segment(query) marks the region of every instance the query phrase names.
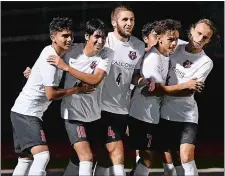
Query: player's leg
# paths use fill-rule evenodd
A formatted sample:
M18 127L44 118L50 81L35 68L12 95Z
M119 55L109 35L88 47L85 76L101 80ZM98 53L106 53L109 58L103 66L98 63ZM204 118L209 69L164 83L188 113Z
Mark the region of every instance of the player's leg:
M120 175L120 176L125 174L124 169L124 154L123 141L122 141L125 135L126 129L126 119L127 115L119 115L103 111L101 115L103 116L101 117L104 135L107 136L104 142L106 145L107 152L104 151L102 146L102 151L98 150L97 156L100 155L102 156L98 158L98 167L100 167L106 169L109 165L107 167L106 163L108 164L112 163L112 165L109 169L109 174L112 175ZM110 161L106 161L107 158L110 158L111 162ZM108 155L110 157L104 156L108 154Z
M196 138L197 132L197 124L193 123L185 122L183 124L183 129L181 135L180 155L181 161L181 162L185 172L185 176L192 175L198 175L197 167L196 167L194 155Z
M76 152L79 159L79 165L78 167L74 166L74 163L70 162L71 167L68 166L66 171L64 172L66 173L70 173L74 176L77 172L77 168L79 168L79 175L91 176L92 175L93 157L89 142L88 142L86 125L85 123L72 120L65 120L65 125L71 144ZM76 160L76 158L72 159L71 160L71 161ZM68 170L70 169L75 169L73 170ZM77 156L73 155L74 156L76 157Z
M175 163L177 162L174 162L174 158L175 158L177 157L173 155L173 158L172 155L171 151L164 151L166 152L162 152L163 163L164 173L165 176L177 176L177 174L175 166L180 165Z
M22 152L28 152L33 155L33 162L29 161L29 167L27 163L27 167L26 174L28 171L28 175L41 175L39 176L46 175L46 174L45 170L50 158L48 147L46 144L46 141L43 129L43 125L41 120L39 118L31 116L28 116L12 112L11 113L11 120L17 137L19 142L20 148ZM27 155L19 159L19 162L24 163L27 159L29 160L32 158Z
M158 131L159 129L158 136L158 152L162 161L163 166L164 170L164 175L167 176L175 176L177 175L176 170L174 166L174 163L171 151L168 149L170 148L169 143L171 143L171 137L173 134L173 130L171 130L169 125L168 124L169 121L162 119L160 119L159 126Z
M129 144L132 149L139 149L140 159L134 168L134 174L132 174L137 176L140 175L146 176L149 175L151 166L152 166L153 156L153 151L156 147L155 148L156 142L154 139L154 135L156 131L157 125L144 122L139 120L132 117L129 117L128 123L130 135L129 136Z
M33 161L33 158L31 154L25 153L22 152L20 146L20 141L18 137L17 136L15 128L19 129L18 124L20 123L16 123L17 120L21 120L19 119L18 119L16 114L15 113L11 113L12 128L13 132L14 147L15 153L18 153L18 162L14 170L12 175L14 176L23 175L27 175L29 171L31 165Z

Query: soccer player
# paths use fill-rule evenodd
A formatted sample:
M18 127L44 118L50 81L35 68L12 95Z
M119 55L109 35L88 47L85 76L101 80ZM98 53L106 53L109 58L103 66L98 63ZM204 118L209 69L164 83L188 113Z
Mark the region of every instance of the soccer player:
M102 175L106 174L111 175L116 175L120 176L125 175L124 168L124 154L123 143L122 141L125 134L126 129L127 125L126 120L128 114L129 102L129 92L130 84L134 83L136 86L140 76L133 73L135 69L140 69L140 65L142 58L144 54L144 43L132 35L135 19L132 9L123 5L119 5L113 9L111 16L111 21L114 31L109 33L106 42L106 46L110 48L114 51L114 55L111 67L109 74L106 78L103 88L102 97L102 118L101 118L103 134L102 138L103 142L106 146L107 151L110 158L113 166L106 165L106 163L102 158L97 158L98 162L95 169L95 175ZM139 80L139 86L143 84L149 84L145 79ZM109 168L109 172L107 173L107 168Z
M165 96L163 100L163 104L161 108L161 118L162 126L164 137L164 146L171 150L179 153L181 162L184 172L182 173L176 173L179 175L183 175L187 176L194 175L198 175L198 173L195 162L194 157L195 144L198 126L198 109L197 104L194 98L194 93L190 96L183 96L179 97L169 96ZM189 34L189 43L187 44L180 45L172 56L170 57L171 63L168 76L168 85L173 85L180 84L184 83L193 79L204 82L209 74L213 67L213 63L211 59L205 54L203 48L214 38L216 30L213 24L210 20L206 19L201 19L190 27Z
M142 31L142 38L146 45L145 52L145 53L149 51L152 47L156 45L158 40L157 39L157 35L154 29L155 25L156 27L157 21L156 21L151 23L149 22L147 23L143 26ZM139 154L139 150L136 150L136 164L140 158ZM132 97L135 90L135 86L131 91L132 91L131 96ZM135 171L133 170L132 170L131 173Z
M156 149L157 136L156 136L158 132L157 129L160 117L160 97L154 96L148 97L141 94L144 89L142 88L137 88L134 93L134 95L131 100L131 105L129 114L130 116L128 124L129 128L129 135L131 142L131 147L134 149L139 149L139 151L141 158L136 167L134 173L135 176L142 175L148 175L150 171L152 160L151 152ZM144 60L142 65L141 74L146 78L151 78L155 80L156 84L156 90L159 84L165 85L168 71L169 63L169 56L175 49L179 36L179 32L181 24L175 20L169 19L158 21L154 29L157 34L158 41L156 45L145 55ZM154 94L154 91L150 93Z
M65 88L75 85L79 85L81 81L87 84L95 86L95 91L89 94L79 94L69 96L64 98L61 105L61 114L65 121L65 125L71 144L78 156L79 160L79 166L74 161L72 166L68 165L64 175L76 175L76 170L79 168L79 175L84 176L92 176L93 154L89 144L99 137L97 131L99 127L98 121L101 117L101 95L104 77L109 73L110 67L112 62L113 52L110 48L104 47L108 33L106 27L102 21L98 19L94 19L87 22L86 25L85 34L86 44L81 43L77 44L74 44L64 57L65 63L59 56L53 56L49 57L48 62L67 72L65 80ZM73 158L72 157L71 162L77 158Z
M46 141L42 119L43 114L48 107L52 100L60 99L69 95L92 91L93 91L93 88L85 87L75 87L71 86L66 89L58 89L57 87L62 76L62 70L48 64L47 59L50 55L55 55L62 56L70 47L73 40L72 23L72 19L65 17L58 17L53 19L49 26L51 41L52 39L52 44L45 47L34 65L32 71L26 84L16 100L11 110L11 119L13 132L15 152L19 154L18 163L13 173L14 176L31 175L36 175L43 176L47 174L45 170L50 158L49 151Z

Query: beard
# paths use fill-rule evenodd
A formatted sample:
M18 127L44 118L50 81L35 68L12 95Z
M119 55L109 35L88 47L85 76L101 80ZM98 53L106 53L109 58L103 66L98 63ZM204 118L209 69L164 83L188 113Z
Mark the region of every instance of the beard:
M125 33L125 32L118 24L117 22L117 28L116 26L117 30L117 31L121 37L122 36L124 38L129 38L131 36L132 32L132 31L129 33ZM133 30L133 29L132 28L132 30Z

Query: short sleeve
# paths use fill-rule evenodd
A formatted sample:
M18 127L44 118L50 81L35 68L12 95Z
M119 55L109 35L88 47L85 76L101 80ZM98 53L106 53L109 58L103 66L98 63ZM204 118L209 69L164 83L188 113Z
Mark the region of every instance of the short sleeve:
M112 50L108 48L106 49L104 49L106 50L102 52L100 58L101 56L101 59L99 63L96 68L102 69L103 70L108 74L110 70L111 65L113 58L114 54L113 50Z
M162 83L164 82L161 73L160 75L161 71L160 72L161 65L160 58L158 54L154 53L149 53L144 59L142 67L142 73L145 78L152 78L154 79L156 83Z
M44 52L46 53L42 53L40 62L43 62L41 63L40 72L42 76L43 82L44 87L45 86L51 86L55 87L59 86L59 81L60 83L58 72L58 68L55 68L57 67L51 65L47 62L47 58L51 55L56 55L56 53L52 52Z
M213 62L211 61L209 61L207 62L199 68L195 74L194 73L193 78L197 78L198 81L200 81L204 82L211 71L213 67Z

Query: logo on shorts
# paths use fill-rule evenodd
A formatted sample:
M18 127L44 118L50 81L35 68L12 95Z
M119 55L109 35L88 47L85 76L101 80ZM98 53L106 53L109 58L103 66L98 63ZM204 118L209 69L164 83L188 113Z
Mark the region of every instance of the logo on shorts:
M77 126L77 133L79 138L86 138L86 134L84 126Z
M43 130L40 130L41 136L41 140L44 142L46 142L46 139L45 134Z
M183 63L183 67L186 68L190 68L193 63L191 61L187 60Z
M91 70L92 69L95 69L97 65L97 63L96 65L97 61L93 61L90 65Z
M147 134L148 142L147 147L150 148L152 139L152 135L151 134Z
M132 51L130 51L130 53L128 55L131 60L133 60L137 58L136 52Z
M108 129L108 137L113 137L111 138L115 139L115 134L111 128L111 126L109 126Z

